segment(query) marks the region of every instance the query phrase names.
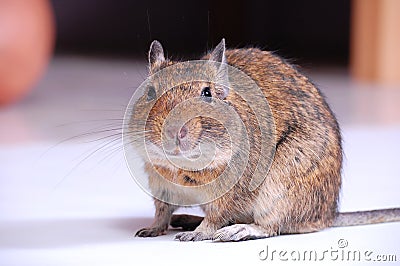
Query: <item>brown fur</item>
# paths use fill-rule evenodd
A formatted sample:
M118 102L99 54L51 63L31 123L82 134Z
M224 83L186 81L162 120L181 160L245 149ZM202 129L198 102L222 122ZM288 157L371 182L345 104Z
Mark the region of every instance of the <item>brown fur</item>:
M284 233L302 233L316 231L333 225L337 215L337 207L341 183L342 151L340 130L337 121L321 93L311 81L292 66L276 55L256 48L228 50L223 49L226 63L244 72L255 81L268 101L275 123L275 154L271 167L265 170L266 179L254 192L248 189L252 174L260 157L265 155L260 152L260 132L254 112L258 108L250 107L237 92L231 91L223 100L235 109L245 125L250 142L250 151L249 163L244 170L243 175L235 186L220 198L201 206L205 213L205 218L195 217L192 220L186 216L174 216L171 225L188 229L200 224L194 232L177 234L177 239L184 241L209 239L226 240L243 240L277 235ZM145 139L157 145L161 143L163 124L168 114L176 105L189 98L198 96L205 85L210 87L214 96L222 90L212 83L193 82L184 84L165 93L149 111L144 103L139 103L136 114L130 119L137 121L141 119L146 121ZM182 195L157 175L161 174L170 182L186 186L197 186L208 183L218 177L226 169L227 163L219 163L200 171L185 170L168 166L168 162L155 158L150 162L146 162L146 170L149 175L149 182L152 193L166 197L188 197L192 195ZM201 117L190 120L187 124L189 135L188 145L195 145L198 139L206 136L215 140L221 147L221 157L228 144L229 136L221 123L210 118ZM178 207L155 199L156 209L155 223L151 227L140 230L137 235L142 237L159 235L166 233L173 211ZM176 62L164 60L161 44L155 43L156 49L152 48L149 57L151 74ZM234 232L217 230L233 224L251 224L246 234L240 237L235 236L243 233L243 228ZM141 117L145 109L149 112L149 117ZM208 59L215 54L208 54L202 59ZM201 193L214 193L210 190Z

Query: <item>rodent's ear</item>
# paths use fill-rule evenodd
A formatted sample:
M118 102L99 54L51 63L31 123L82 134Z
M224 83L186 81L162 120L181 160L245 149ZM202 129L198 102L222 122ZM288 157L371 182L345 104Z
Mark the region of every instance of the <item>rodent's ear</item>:
M226 48L225 47L225 40L224 37L221 41L212 52L209 60L212 61L218 62L223 64L224 63L226 62L225 53Z
M221 41L212 52L209 60L212 61L216 62L221 63L217 72L217 74L215 82L218 84L223 85L218 88L217 89L217 97L221 99L225 99L229 93L229 84L228 69L226 64L225 49L226 51L225 44L225 40L224 37Z
M165 61L164 51L162 46L160 42L156 40L155 40L151 43L148 55L149 65L150 65L150 69L154 66L159 64Z

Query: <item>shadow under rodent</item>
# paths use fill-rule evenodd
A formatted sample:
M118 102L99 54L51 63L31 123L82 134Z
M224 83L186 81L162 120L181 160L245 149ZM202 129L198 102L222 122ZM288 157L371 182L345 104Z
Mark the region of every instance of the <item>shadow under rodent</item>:
M306 77L278 56L256 48L227 50L223 39L214 50L201 59L210 61L212 71L213 62L217 62L215 69L215 80L208 82L189 81L159 95L160 89L150 84L130 116L129 129L133 132L143 129L144 141L149 147L143 157L151 191L155 197L156 214L154 223L150 227L139 230L135 235L141 237L152 237L165 234L169 225L193 231L178 233L175 238L181 241L197 241L211 239L215 241L237 241L262 238L285 234L304 233L318 231L328 227L357 225L396 221L400 221L400 209L393 209L346 213L339 213L337 209L341 184L342 150L340 129L336 119L318 88ZM233 134L247 134L249 138L248 164L243 167L240 178L230 190L214 200L200 205L205 213L205 217L172 214L179 206L170 203L184 198L194 202L206 194L216 193L211 189L200 190L192 194L178 188L170 183L190 188L202 186L218 178L230 164L230 158L240 154L240 149L228 152L229 134L217 120L209 118L193 105L184 106L183 114L199 112L199 116L189 120L183 125L164 125L169 113L182 103L196 97L209 104L217 102L230 107L243 122L246 132L237 131ZM240 70L256 82L268 103L274 121L273 144L275 152L270 166L265 168L263 182L254 190L248 188L259 159L265 156L260 147L262 133L257 125L257 106L248 106L243 96L229 88L229 72L224 68L225 64ZM183 169L164 158L162 152L166 152L174 158L195 154L199 145L205 139L212 139L216 144L215 160L206 167L199 169ZM149 55L150 76L179 63L165 58L163 48L157 40L151 44ZM172 74L162 77L168 80L174 78ZM134 138L132 145L142 148ZM220 112L220 120L224 120L225 112ZM139 120L141 127L134 125Z

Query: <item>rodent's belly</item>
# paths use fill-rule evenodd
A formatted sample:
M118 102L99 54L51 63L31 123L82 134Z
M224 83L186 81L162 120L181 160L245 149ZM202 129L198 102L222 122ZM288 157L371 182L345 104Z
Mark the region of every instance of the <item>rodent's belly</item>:
M165 202L175 205L185 206L192 205L199 205L204 203L204 192L200 188L183 186L169 181L165 179L161 178L152 178L152 176L149 176L149 187L153 196L158 199Z

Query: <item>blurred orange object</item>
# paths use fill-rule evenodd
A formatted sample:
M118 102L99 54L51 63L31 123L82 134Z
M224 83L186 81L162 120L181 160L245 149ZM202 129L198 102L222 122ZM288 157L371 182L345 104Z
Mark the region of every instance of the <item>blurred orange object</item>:
M395 85L390 87L399 89L400 79L400 18L399 14L400 10L400 0L352 0L352 28L351 41L350 64L352 76L359 80L376 82L382 84Z
M0 105L2 105L13 102L25 95L36 83L48 64L53 49L54 39L54 19L52 9L48 0L0 0Z

